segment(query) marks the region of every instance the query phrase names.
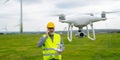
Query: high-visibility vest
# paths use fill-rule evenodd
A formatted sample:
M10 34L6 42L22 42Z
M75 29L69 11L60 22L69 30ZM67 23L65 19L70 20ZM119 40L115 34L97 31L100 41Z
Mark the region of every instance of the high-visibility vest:
M43 46L42 45L43 53L43 60L48 60L52 59L52 58L61 60L61 55L55 50L53 49L56 48L61 48L57 45L60 45L60 41L61 39L59 34L54 33L53 40L49 37L51 36L48 36ZM46 37L45 33L43 36L44 37Z

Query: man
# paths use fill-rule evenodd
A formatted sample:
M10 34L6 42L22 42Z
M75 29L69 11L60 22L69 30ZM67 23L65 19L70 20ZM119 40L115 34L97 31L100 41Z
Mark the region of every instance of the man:
M61 60L61 54L64 50L64 44L62 40L60 35L54 32L55 26L53 22L49 22L47 25L47 28L48 32L47 30L45 35L44 33L43 35L39 41L38 43L38 47L42 47L43 51L43 60Z

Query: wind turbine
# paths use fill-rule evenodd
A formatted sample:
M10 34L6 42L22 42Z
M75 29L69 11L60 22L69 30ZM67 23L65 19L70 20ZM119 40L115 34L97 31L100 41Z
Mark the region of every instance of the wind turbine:
M8 32L8 28L7 27L9 26L6 25L2 28L0 29L6 31L3 33L7 34Z
M20 0L20 33L23 33L23 9L22 4L22 0ZM11 0L7 0L3 3L6 3Z
M7 3L9 0L6 0L3 4Z

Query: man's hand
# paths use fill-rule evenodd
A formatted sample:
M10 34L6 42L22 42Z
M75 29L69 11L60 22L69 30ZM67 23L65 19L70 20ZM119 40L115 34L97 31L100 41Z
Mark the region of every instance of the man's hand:
M56 51L60 54L63 52L63 51L64 50L60 49L55 48Z
M63 52L60 48L57 52L60 54Z
M49 31L46 31L46 36L48 36Z

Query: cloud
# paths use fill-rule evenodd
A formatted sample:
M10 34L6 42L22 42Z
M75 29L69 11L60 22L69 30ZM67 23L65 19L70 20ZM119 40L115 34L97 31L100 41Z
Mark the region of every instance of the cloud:
M68 25L66 24L61 23L58 21L58 17L48 16L46 15L57 14L63 13L68 14L66 13L74 14L79 13L100 12L104 10L107 11L113 11L118 10L119 12L120 1L118 0L23 0L23 17L24 31L39 31L37 30L45 31L46 29L46 24L50 21L51 21L55 22L56 26L56 30L64 30L62 29ZM18 25L20 20L20 8L19 1L21 0L10 0L10 1L0 7L0 26L6 25L11 26ZM101 25L105 26L104 22L105 23L107 23L107 27L103 27L105 28L110 27L108 28L119 28L119 24L114 24L120 22L119 19L119 15L114 15L117 16L113 18L115 18L115 20L109 19L107 21L101 22L99 24L95 23L95 28L103 28L98 26L101 24ZM8 28L9 31L15 31L14 27L12 28ZM112 15L106 15L111 18L112 17L114 16ZM18 30L17 28L16 31L19 31L19 26L17 26ZM77 15L80 16L80 15L81 14ZM112 23L113 22L115 23ZM111 26L112 24L112 27Z
M32 4L41 3L43 1L41 0L22 0L23 4L29 4L27 5ZM20 2L20 0L17 0L15 1Z
M94 5L100 4L104 1L98 0L63 0L56 2L56 7L59 8L65 9L70 8L83 7L83 6Z

